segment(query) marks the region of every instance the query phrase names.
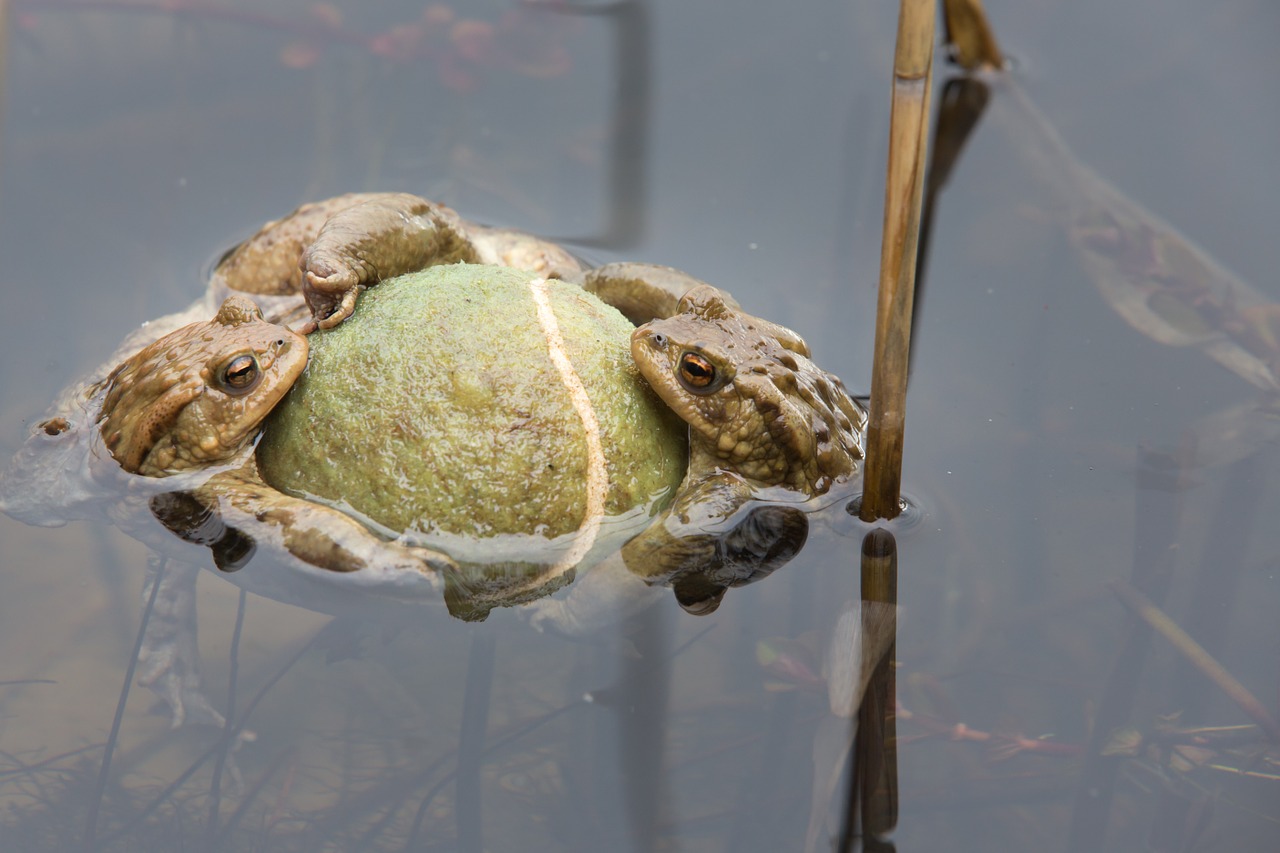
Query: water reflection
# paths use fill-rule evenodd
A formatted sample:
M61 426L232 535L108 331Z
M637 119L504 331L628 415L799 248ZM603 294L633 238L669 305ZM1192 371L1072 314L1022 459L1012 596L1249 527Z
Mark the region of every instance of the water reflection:
M608 565L595 570L560 604L535 608L531 613L539 625L577 633L604 626L617 616L616 607L631 612L642 606L627 599L648 599L642 590L655 585L670 587L682 609L698 615L715 612L728 589L761 580L796 556L804 544L809 528L806 512L792 507L767 504L745 506L722 531L686 533L657 545L649 541L626 546L609 563L627 568L627 575ZM471 566L460 572L452 571L444 577L443 598L451 614L467 621L482 621L494 607L524 605L554 594L573 578L572 574L548 576L546 566L534 562ZM183 541L209 548L216 569L234 573L246 567L257 551L256 528L240 529L225 522L215 509L189 492L167 492L151 498L149 506L156 519ZM663 574L653 575L654 549L663 551ZM643 587L627 581L628 576L643 580Z
M1266 392L1274 391L1271 344L1249 332L1274 311L1273 301L1233 275L1189 239L1076 160L1059 135L1007 73L981 81L970 78L946 88L939 127L941 158L931 185L939 189L955 165L954 159L988 102L987 82L995 87L993 103L1007 128L1016 128L1019 151L1050 190L1057 216L1065 219L1069 242L1109 307L1140 332L1163 344L1198 347L1212 359ZM1205 459L1236 459L1259 452L1273 440L1269 393L1262 403L1231 407L1190 427L1180 449L1169 451L1139 447L1136 493L1135 549L1131 579L1138 591L1119 581L1112 585L1121 601L1144 618L1128 620L1100 695L1071 814L1067 844L1071 850L1099 850L1105 845L1124 767L1118 756L1138 757L1132 741L1141 739L1134 725L1140 679L1150 667L1152 626L1161 627L1163 635L1248 713L1265 733L1276 725L1251 695L1158 609L1174 587L1178 544L1185 535L1182 507L1197 449L1206 441ZM1174 828L1159 820L1147 839L1165 849L1186 849L1196 844L1204 830L1203 799L1164 791L1159 809L1166 815L1182 806L1191 808L1190 818ZM1161 763L1161 770L1185 774L1190 764L1147 754ZM1222 427L1223 448L1205 431L1209 422ZM1240 446L1242 435L1260 440L1250 451ZM1024 740L1011 748L1022 751L1036 746ZM1209 622L1207 636L1220 636Z
M648 208L652 87L651 9L648 0L620 0L595 3L567 3L560 0L534 0L530 5L552 14L598 17L608 23L614 46L611 52L614 60L614 114L609 123L611 132L605 149L607 182L604 195L608 213L594 233L556 238L581 245L616 250L630 249L640 244L645 235L649 216Z

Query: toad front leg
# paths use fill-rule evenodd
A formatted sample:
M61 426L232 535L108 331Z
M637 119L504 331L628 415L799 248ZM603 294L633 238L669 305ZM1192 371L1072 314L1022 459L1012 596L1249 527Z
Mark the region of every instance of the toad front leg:
M618 262L601 266L587 271L582 278L582 287L617 309L634 324L640 325L655 319L668 318L680 312L679 302L685 294L697 287L711 287L704 282L675 268L655 264L632 262ZM719 291L727 304L736 307L737 303L726 293Z
M387 573L413 572L434 580L443 572L456 571L456 565L446 554L423 547L410 546L381 538L355 519L336 509L284 494L264 483L258 475L252 459L239 470L216 475L194 491L167 493L152 498L151 509L161 522L182 539L210 547L217 568L232 572L246 565L256 550L258 538L269 538L294 557L315 568L342 573L369 569Z

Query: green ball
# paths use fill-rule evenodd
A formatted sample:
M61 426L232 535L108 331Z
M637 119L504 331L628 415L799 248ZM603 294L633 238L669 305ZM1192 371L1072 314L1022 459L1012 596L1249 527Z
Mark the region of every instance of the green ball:
M361 295L354 314L337 328L312 334L310 360L305 373L267 421L257 453L264 479L278 489L348 509L392 533L457 542L512 535L551 538L572 535L589 523L590 509L603 507L604 516L650 517L683 479L687 462L686 429L641 379L628 351L632 325L617 311L578 287L503 267L463 264L433 267L379 284ZM595 442L588 439L588 424L597 430Z

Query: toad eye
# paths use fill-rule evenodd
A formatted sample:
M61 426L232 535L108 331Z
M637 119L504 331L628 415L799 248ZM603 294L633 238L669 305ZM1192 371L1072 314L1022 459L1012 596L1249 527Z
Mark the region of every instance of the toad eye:
M680 357L678 369L678 376L681 383L686 389L695 394L706 394L717 390L718 386L717 380L718 376L716 367L705 357L693 352L685 352Z
M255 387L261 375L260 369L256 358L250 354L242 354L232 358L221 370L219 377L220 383L227 392L234 394L243 394Z

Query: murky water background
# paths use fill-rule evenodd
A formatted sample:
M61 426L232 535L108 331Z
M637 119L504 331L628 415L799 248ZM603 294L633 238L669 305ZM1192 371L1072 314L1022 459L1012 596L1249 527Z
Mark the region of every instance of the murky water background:
M187 305L219 251L302 202L352 190L408 190L449 203L468 216L574 242L591 258L666 262L732 290L747 308L801 330L821 363L861 391L868 386L894 15L885 8L809 1L789 4L630 2L580 15L488 2L454 3L455 17L485 22L494 39L442 41L424 55L397 57L380 34L419 18L419 3L339 4L341 36L323 34L311 3L195 4L153 14L58 3L9 3L0 163L0 455L10 456L56 391L97 363L138 322ZM1107 584L1155 553L1175 567L1166 610L1188 628L1218 618L1217 658L1276 713L1280 588L1276 446L1266 436L1241 449L1242 461L1140 481L1139 449L1174 450L1202 417L1255 398L1255 390L1193 350L1165 348L1136 333L1107 307L1070 252L1045 185L1020 165L1019 138L984 120L940 201L921 301L908 416L906 488L924 506L924 521L900 535L901 850L1063 849L1080 781L1080 754L1127 622ZM147 690L132 691L98 826L108 849L487 850L793 850L804 846L827 699L758 665L757 644L821 650L843 604L857 598L859 525L837 506L814 520L808 548L769 580L730 593L714 616L689 617L668 596L636 620L582 640L537 633L511 611L468 626L430 608L410 621L340 620L250 596L236 665L239 712L282 669L248 720L257 738L236 756L242 785L222 783L220 815L210 822L211 765L181 777L218 734L198 727L171 733ZM1174 224L1261 291L1276 294L1277 8L1269 3L991 3L986 7L1027 91L1085 163ZM37 529L0 516L0 844L6 851L79 848L138 621L145 549L104 524ZM1280 782L1256 732L1181 773L1147 753L1120 767L1108 849L1271 850L1280 844ZM1129 722L1149 734L1162 716L1186 709L1181 726L1227 726L1250 720L1154 639ZM200 584L201 649L214 703L225 703L238 591L207 573ZM1014 735L1066 746L1009 750ZM492 695L474 692L491 656ZM992 737L955 738L958 724ZM1201 448L1229 439L1198 432Z

